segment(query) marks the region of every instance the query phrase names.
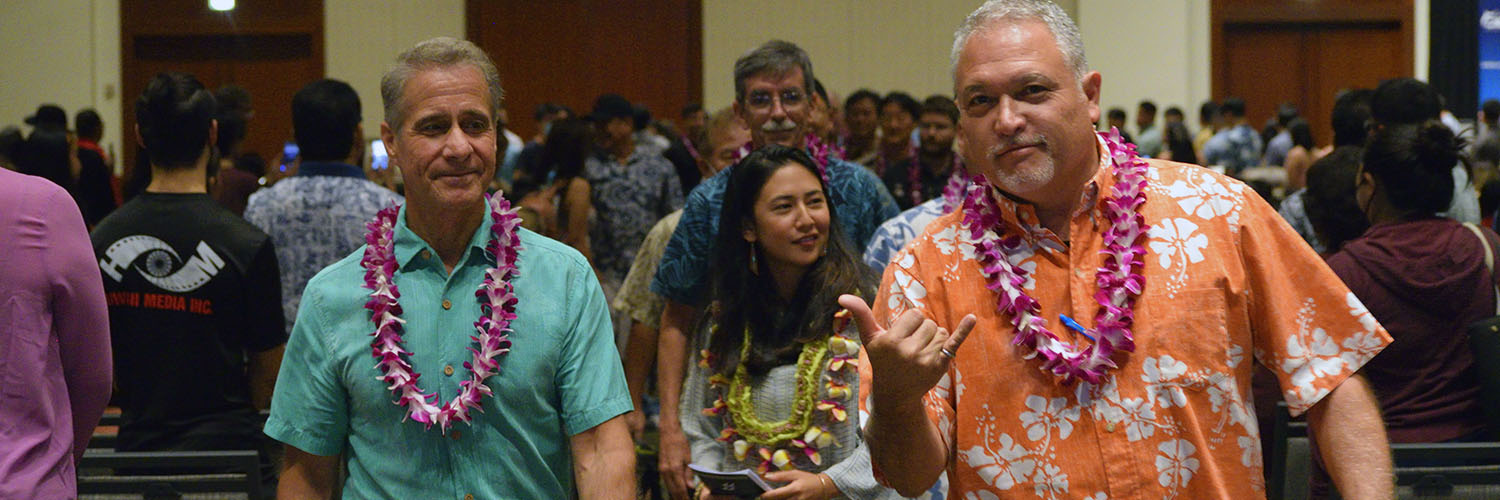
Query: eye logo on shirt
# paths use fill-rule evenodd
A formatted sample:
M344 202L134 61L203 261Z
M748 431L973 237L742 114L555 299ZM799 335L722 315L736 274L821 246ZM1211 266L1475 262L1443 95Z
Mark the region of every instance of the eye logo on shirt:
M197 253L185 261L165 242L155 237L144 235L133 235L118 240L105 251L105 257L98 261L103 273L118 282L123 280L124 272L133 267L147 281L165 290L181 293L198 289L212 279L225 265L224 260L205 242L200 241L195 249Z

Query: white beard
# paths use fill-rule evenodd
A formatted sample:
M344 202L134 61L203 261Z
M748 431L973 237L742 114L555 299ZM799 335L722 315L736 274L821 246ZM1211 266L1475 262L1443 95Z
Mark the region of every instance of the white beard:
M1019 196L1039 190L1046 186L1055 177L1055 164L1049 157L1039 164L1020 165L1014 170L1005 170L997 169L989 178L998 188L1015 195Z
M1040 144L1043 150L1035 152L1044 156L1039 161L1022 162L1015 165L1013 169L997 168L986 176L996 187L1013 195L1021 196L1040 190L1053 180L1056 173L1056 163L1050 153L1050 146L1044 137L1037 136L1010 141L995 146L988 153L988 159L993 159L998 154L1013 143Z

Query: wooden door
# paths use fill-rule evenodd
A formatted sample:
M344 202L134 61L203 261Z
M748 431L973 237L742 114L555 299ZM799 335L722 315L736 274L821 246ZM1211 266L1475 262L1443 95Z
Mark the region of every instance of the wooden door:
M303 86L324 76L323 9L321 1L282 0L242 1L230 14L211 11L202 0L121 0L123 123L134 125L134 103L154 74L169 71L193 73L210 91L231 82L248 90L255 116L250 120L242 152L258 152L269 164L281 150L282 143L292 139L291 97ZM133 165L134 148L124 148L127 166Z
M684 104L702 102L702 65L701 0L551 0L542 2L526 0L468 0L467 5L467 37L488 52L501 72L510 129L528 140L539 131L532 115L536 105L550 101L568 106L581 116L588 113L597 95L616 92L636 104L646 105L655 118L675 120Z
M1216 101L1233 95L1245 99L1248 123L1259 130L1267 119L1274 117L1279 103L1293 102L1311 125L1318 144L1332 143L1331 112L1337 91L1349 88L1373 88L1385 79L1411 76L1413 64L1412 0L1215 0L1213 4L1213 95Z

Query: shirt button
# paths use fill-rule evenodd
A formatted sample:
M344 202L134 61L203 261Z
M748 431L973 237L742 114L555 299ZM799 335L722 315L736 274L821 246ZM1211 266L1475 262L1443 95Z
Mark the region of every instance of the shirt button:
M1111 433L1115 432L1116 428L1116 424L1114 422L1110 422L1106 424L1105 429L1107 432Z
M465 500L474 500L474 496L471 494L467 494L463 497L464 499Z
M442 306L444 310L448 310L451 309L452 305L451 301L445 298L442 302Z
M443 372L446 376L452 376L454 372L454 369L452 365L448 365L444 367Z
M451 433L451 438L456 441L460 439L461 437L461 431L456 430ZM472 498L472 495L470 495L466 498Z
M1074 271L1076 276L1080 278L1084 278L1086 275L1086 271L1082 269L1078 269Z
M430 252L431 251L423 249L420 254L421 258L425 260L430 258Z

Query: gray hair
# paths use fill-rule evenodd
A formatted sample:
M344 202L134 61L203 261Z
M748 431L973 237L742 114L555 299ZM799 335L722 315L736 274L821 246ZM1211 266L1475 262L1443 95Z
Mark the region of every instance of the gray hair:
M1080 86L1088 68L1081 35L1074 21L1057 5L1049 0L990 0L968 15L955 32L954 42L950 56L953 70L956 71L960 54L972 35L994 21L1007 20L1012 22L1029 20L1042 22L1047 26L1064 57L1065 62L1072 70Z
M734 67L735 97L737 101L743 101L746 92L745 83L750 77L768 71L778 75L784 74L794 68L800 68L803 75L804 94L810 94L815 79L811 62L807 52L791 42L780 40L771 40L746 53L736 60Z
M386 72L381 79L381 94L386 122L394 129L399 129L405 121L402 99L407 82L418 73L424 70L470 64L481 72L489 90L491 116L497 119L503 97L503 93L498 70L488 55L472 42L449 37L438 37L420 42L397 56L396 65Z

